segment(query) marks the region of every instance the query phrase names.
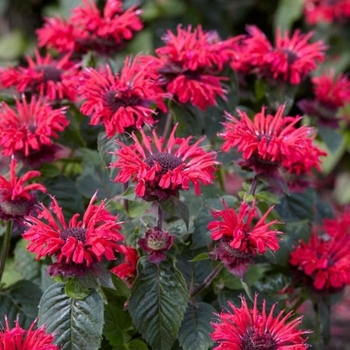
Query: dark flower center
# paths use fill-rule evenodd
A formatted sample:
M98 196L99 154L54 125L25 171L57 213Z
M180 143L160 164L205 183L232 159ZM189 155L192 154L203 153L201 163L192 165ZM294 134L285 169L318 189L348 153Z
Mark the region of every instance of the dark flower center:
M145 159L145 163L151 167L154 166L154 162L156 161L161 167L161 169L160 174L164 174L168 172L170 170L172 170L183 164L183 161L179 158L171 154L167 153L156 153L154 154L153 154L149 157Z
M78 240L84 243L86 242L86 231L88 231L84 228L76 227L70 227L65 230L61 232L60 237L65 240L69 239L67 238L69 237L73 237Z
M115 112L121 107L133 106L141 103L137 97L133 97L123 98L117 97L118 94L117 91L109 91L105 94L104 99L105 101L112 111Z
M276 341L273 339L272 335L268 332L262 334L258 334L253 330L249 330L249 331L245 333L242 339L241 345L241 349L244 350L277 350L278 348Z
M39 65L36 67L36 71L41 72L43 72L43 81L45 82L50 81L50 80L55 82L63 80L62 79L62 70L55 67L56 66L50 65Z
M23 198L19 199L13 200L7 200L3 201L1 198L0 203L0 211L1 211L6 215L13 217L21 217L29 214L30 211L33 205L33 201Z
M283 52L286 53L288 62L289 65L293 64L298 58L298 55L293 51L287 49L283 49Z

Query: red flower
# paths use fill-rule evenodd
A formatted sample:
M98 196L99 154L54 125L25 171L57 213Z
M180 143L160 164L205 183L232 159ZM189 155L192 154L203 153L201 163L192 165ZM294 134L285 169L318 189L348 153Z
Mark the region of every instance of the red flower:
M35 163L42 161L51 161L55 155L51 152L54 148L52 138L59 138L59 132L61 132L67 127L69 123L64 114L67 108L54 109L44 98L32 96L31 101L28 103L23 95L21 100L16 100L16 109L11 109L4 101L0 106L0 145L2 148L2 153L6 156L15 155L24 161L30 163L29 158L34 158Z
M334 291L337 292L346 285L350 283L350 235L345 232L338 232L335 236L323 235L317 235L314 228L312 235L308 243L301 241L295 250L290 254L290 264L294 266L305 275L309 277L308 280L312 282L315 289L330 292Z
M109 55L120 50L126 41L132 39L134 33L142 29L143 25L140 19L141 10L137 10L135 5L124 11L122 1L118 0L107 0L102 13L98 8L95 2L84 0L84 5L74 8L72 16L67 20L57 18L47 18L44 27L37 30L38 39L40 47L54 48L59 52L68 52L72 50L76 53L85 53L90 50Z
M231 66L245 73L254 73L261 77L288 82L292 84L298 84L315 69L317 68L317 63L321 63L325 57L324 53L326 46L320 41L312 43L308 42L314 33L303 34L298 30L294 31L293 36L287 31L282 35L280 29L277 30L275 44L274 46L269 42L264 33L254 26L247 26L248 35L236 37L237 41L233 40L233 44L232 48L236 54L232 56Z
M185 30L178 26L176 35L169 31L163 38L166 45L157 49L156 53L158 57L148 57L149 62L153 65L155 70L162 74L165 81L167 91L178 98L181 103L185 103L189 102L203 110L205 110L208 106L215 105L217 96L224 98L225 90L220 83L228 78L217 76L223 69L225 64L233 53L229 46L229 41L221 41L216 32L204 32L200 25L192 31L191 25ZM182 88L186 85L186 89Z
M35 50L35 61L29 56L27 56L28 67L24 67L20 66L16 67L12 67L2 70L1 75L1 83L7 88L14 86L16 87L17 91L34 93L46 96L49 100L58 100L67 99L73 101L76 99L76 91L75 87L77 78L79 74L79 65L70 61L70 53L58 60L53 59L51 55L48 52L45 57L40 56L39 52Z
M136 59L132 62L130 58L126 58L124 66L120 74L113 74L109 66L106 66L106 70L100 72L92 68L86 69L82 79L81 85L79 91L85 101L82 105L80 110L83 114L91 116L91 124L96 125L103 121L108 137L112 137L117 133L123 133L125 129L132 126L141 127L144 123L151 124L155 122L151 116L156 113L153 104L155 104L161 109L165 111L166 107L162 100L165 96L162 90L156 83L158 75L150 71L147 66L140 66L140 61Z
M169 250L172 246L174 242L174 236L170 235L169 232L162 231L159 227L155 227L148 230L147 231L144 238L140 238L138 241L138 245L139 245L141 249L149 253L150 253L147 258L151 262L158 265L158 264L166 259L166 254L165 252Z
M222 312L218 315L220 319L218 323L212 323L214 331L211 335L212 339L220 344L213 349L218 350L240 350L263 349L271 349L282 350L286 349L303 350L308 348L306 341L302 336L312 332L296 329L302 323L302 317L290 319L293 315L292 311L284 315L284 310L280 311L276 317L273 316L276 304L273 305L269 313L266 312L266 301L263 299L262 312L259 312L257 302L257 295L255 295L253 308L249 309L245 298L241 296L241 307L239 308L228 302L234 313Z
M17 319L15 322L15 327L11 329L7 317L5 314L5 324L6 328L2 329L0 327L0 350L30 350L28 349L37 350L59 350L58 346L54 345L54 335L46 333L46 327L43 326L39 328L34 330L35 322L32 323L28 330L21 328Z
M350 16L350 0L335 0L331 1L327 0L305 0L304 5L304 12L306 20L309 24L316 24L320 22L331 23L340 23L345 22Z
M238 110L240 120L226 112L227 121L224 125L226 130L221 135L225 141L222 147L222 151L228 151L233 147L237 147L239 152L242 152L243 161L242 165L254 170L258 173L274 173L278 167L282 167L291 173L295 173L300 174L301 170L306 173L310 173L311 169L315 168L320 171L321 170L319 157L327 154L312 144L314 131L312 127L302 126L297 128L295 125L300 121L301 117L283 116L284 106L280 106L275 116L269 114L265 115L266 108L263 107L261 112L255 115L253 121L248 116L245 112ZM297 166L305 160L303 167Z
M346 207L341 215L337 215L335 219L324 219L323 223L324 223L322 229L327 232L327 234L333 237L348 235L350 236L350 207Z
M42 204L37 211L39 217L28 216L25 223L29 229L23 234L23 238L30 241L27 249L37 255L37 259L47 256L54 256L58 263L67 264L67 269L69 264L84 268L90 268L94 263L101 262L103 258L110 260L115 260L115 252L121 252L118 242L124 238L119 231L121 227L117 221L118 217L111 214L107 211L105 201L103 201L98 205L93 204L96 199L96 193L92 198L83 216L82 220L78 220L79 214L75 214L69 221L68 226L65 220L61 208L54 197L52 197L51 211Z
M212 184L214 179L215 165L219 163L215 161L216 156L216 152L206 152L198 146L202 142L203 138L191 145L192 136L185 139L175 137L176 125L173 129L170 136L166 142L163 138L159 138L154 131L152 132L155 149L152 148L152 141L141 128L142 141L140 142L135 134L131 135L135 143L130 146L125 145L121 142L117 141L120 147L114 154L118 157L117 161L111 164L111 167L118 168L119 172L114 181L125 183L131 179L132 182L137 182L136 189L136 195L148 201L158 200L161 201L165 200L172 196L178 196L180 190L188 190L190 181L194 186L196 195L200 195L200 182L204 185Z
M238 276L242 277L248 268L248 264L252 262L252 257L258 254L264 254L267 250L276 251L280 248L277 236L282 233L269 227L279 222L276 220L266 223L267 216L273 210L272 206L254 225L253 221L257 213L254 201L251 207L245 202L241 203L238 214L233 208L229 208L223 199L224 210L211 211L214 218L219 220L212 221L208 224L208 228L211 232L211 236L214 241L219 241L219 246L211 254L214 258L222 261L226 266L230 272Z
M8 180L4 177L0 175L0 217L2 220L15 219L21 219L32 211L37 200L34 191L40 191L46 193L46 189L43 185L35 183L25 185L25 183L32 179L41 175L39 171L30 171L24 174L20 177L16 177L16 171L17 163L13 157L10 164L10 179Z
M112 268L111 271L113 273L126 282L129 287L131 287L136 277L137 273L137 263L140 257L136 249L124 245L120 245L120 250L123 255L124 253L124 262Z

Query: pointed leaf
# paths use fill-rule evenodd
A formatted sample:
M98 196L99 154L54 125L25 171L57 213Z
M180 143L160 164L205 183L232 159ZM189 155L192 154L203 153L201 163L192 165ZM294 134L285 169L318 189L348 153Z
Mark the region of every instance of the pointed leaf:
M179 339L180 343L184 350L206 350L214 343L210 335L214 331L210 324L216 312L215 308L211 305L203 302L198 303L194 304L189 303L183 322L180 329L179 335Z
M189 216L190 218L189 210L188 206L179 199L175 197L171 197L167 200L162 202L159 202L161 209L169 213L182 219L185 223L187 228L189 227Z
M39 307L39 325L46 324L48 333L56 332L55 343L63 349L61 350L79 350L83 349L98 350L100 346L102 333L104 305L101 296L94 290L85 300L75 300L68 297L64 291L65 287L65 283L57 283L52 285L46 290L41 299Z
M151 345L153 350L167 350L171 348L177 336L185 311L188 298L188 293L185 281L180 272L168 261L162 262L159 266L151 263L145 258L141 258L139 262L139 274L133 286L129 303L129 309L135 326L142 335L145 340Z

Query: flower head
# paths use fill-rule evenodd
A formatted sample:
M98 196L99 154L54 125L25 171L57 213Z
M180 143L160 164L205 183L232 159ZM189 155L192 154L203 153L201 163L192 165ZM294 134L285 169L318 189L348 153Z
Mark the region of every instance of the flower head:
M15 86L18 92L28 92L42 95L53 101L58 100L67 99L73 101L76 99L76 81L79 74L79 65L70 61L70 54L67 54L59 60L53 59L51 55L48 52L43 58L38 51L35 51L35 60L28 56L27 57L28 66L24 67L20 66L16 67L12 67L2 70L1 75L1 82L5 88Z
M136 195L148 201L158 200L160 201L167 200L170 196L179 196L179 190L188 190L190 181L194 186L196 195L200 195L200 184L207 185L213 183L216 161L216 152L206 152L198 146L202 142L203 138L191 145L192 135L185 139L175 137L177 125L173 129L170 136L167 141L163 138L159 138L153 129L153 148L152 139L140 128L142 139L141 143L133 132L132 137L134 141L134 145L128 146L117 140L120 147L114 154L118 157L117 162L111 163L111 167L119 169L119 173L113 181L125 183L130 180L137 183L135 191Z
M157 79L158 75L154 73L146 66L141 67L138 58L133 61L129 58L126 58L125 63L120 74L113 74L109 66L106 66L106 70L100 72L92 68L89 68L85 70L79 92L84 100L80 110L83 114L91 116L91 124L96 125L103 121L108 137L112 137L117 133L123 133L126 128L133 126L140 127L144 124L154 124L152 116L155 112L154 104L165 111L166 107L163 102L164 94L162 90L157 83Z
M130 40L134 36L135 32L140 31L143 27L140 17L141 11L134 6L124 10L122 0L107 0L102 11L99 10L95 1L83 0L83 5L73 9L72 15L69 19L65 20L58 17L52 18L47 18L43 27L37 30L38 39L40 48L44 46L55 49L59 52L67 52L71 51L82 54L92 50L102 54L110 55L121 50L126 42Z
M28 330L21 328L18 319L15 322L15 327L11 328L8 319L5 314L5 328L0 328L0 350L59 350L58 346L54 344L54 338L53 334L46 334L46 327L42 326L34 330L35 322L31 324Z
M262 311L258 311L257 298L255 294L253 309L249 308L244 297L241 297L241 308L237 307L230 302L228 302L233 312L221 312L219 315L219 323L212 323L214 331L211 335L212 339L220 344L213 349L218 350L246 350L261 349L272 350L283 349L304 350L309 347L306 343L306 339L301 336L312 332L298 329L296 328L303 322L301 317L290 319L293 315L292 311L284 316L284 310L280 311L276 317L273 316L276 305L275 303L268 314L266 310L266 301L263 299Z
M282 233L269 227L279 222L276 220L266 223L267 216L273 210L273 206L255 223L252 221L257 217L257 212L254 201L251 206L245 202L241 203L238 214L234 208L229 208L223 199L224 210L220 210L210 211L216 220L212 221L208 224L208 228L211 232L212 240L220 242L211 254L214 258L222 261L231 273L236 275L242 277L248 268L248 264L252 262L252 258L258 254L264 254L267 250L276 251L280 248L277 236Z
M23 219L24 216L29 215L37 201L35 191L40 191L44 193L46 192L46 188L42 185L37 183L25 184L30 180L41 175L39 171L30 171L24 174L20 177L16 177L16 170L17 164L14 158L12 156L10 166L10 173L9 180L0 175L0 219L4 220L13 219Z
M328 235L326 230L326 235L318 235L314 227L312 235L308 243L301 241L294 251L290 254L290 264L296 267L302 273L302 277L307 277L307 281L311 283L316 290L331 292L337 292L346 285L350 284L350 235L345 232L338 231L336 235L332 236ZM332 222L328 221L328 225ZM324 227L327 229L327 225Z
M312 168L321 170L319 157L327 154L312 144L314 131L312 127L303 126L295 127L301 118L288 116L283 117L284 106L280 106L275 116L265 113L266 109L263 107L261 112L256 114L252 121L245 112L238 110L240 120L227 113L227 121L224 125L226 130L221 135L225 141L222 147L222 151L228 151L233 147L237 147L244 160L241 165L255 171L259 174L274 174L279 167L281 167L291 173L295 173L300 174L301 172L310 173ZM303 163L303 167L297 165L303 162L306 158L308 161Z
M140 257L136 249L128 246L120 245L120 250L124 257L124 262L112 268L111 271L113 273L123 280L130 287L131 287L136 277L137 273L137 263Z
M233 48L235 51L235 55L233 55L231 64L232 68L247 73L253 73L261 77L279 81L288 82L291 84L298 84L315 69L317 68L317 64L322 62L325 57L324 53L326 47L321 40L310 44L308 40L312 37L313 33L303 34L298 30L294 31L292 35L287 30L283 35L280 29L277 30L275 44L276 45L272 45L263 33L256 26L247 26L248 35L244 36L240 36L238 41L233 41Z
M53 149L53 139L58 138L60 133L67 127L69 123L64 114L66 109L65 108L53 109L46 99L33 97L28 103L23 95L22 100L16 99L16 107L14 110L4 102L0 106L0 145L2 148L2 153L6 156L14 155L26 162L26 158L33 156L37 164L40 160L47 161L52 160L54 156Z
M304 0L304 10L305 18L308 23L312 25L316 24L320 22L329 23L343 23L350 18L350 0L331 0L333 1L325 0Z
M170 235L169 232L162 231L160 228L154 227L155 228L148 229L146 233L144 238L141 238L137 241L140 248L149 253L148 260L153 263L158 264L166 259L166 255L165 252L169 250L172 246L174 242L174 236Z
M176 35L169 30L163 38L166 45L155 50L158 57L148 57L147 59L157 72L161 73L167 92L173 95L182 103L190 103L204 110L209 106L215 105L217 96L224 98L226 91L221 85L221 81L227 78L218 75L222 71L232 52L229 48L228 41L221 41L217 33L212 31L206 33L200 25L194 29L190 26L186 29L178 26ZM186 89L182 88L186 85Z
M50 210L41 204L37 211L37 218L31 215L26 218L25 223L28 228L22 237L30 242L27 249L37 255L37 259L47 256L54 256L57 262L69 268L69 264L79 268L89 268L95 263L101 262L103 258L110 260L115 260L115 252L120 252L120 247L118 243L124 238L120 232L120 223L116 221L118 217L113 215L107 210L105 200L98 205L94 205L96 198L96 193L92 198L83 216L82 220L79 220L79 214L74 214L67 224L61 208L53 196Z

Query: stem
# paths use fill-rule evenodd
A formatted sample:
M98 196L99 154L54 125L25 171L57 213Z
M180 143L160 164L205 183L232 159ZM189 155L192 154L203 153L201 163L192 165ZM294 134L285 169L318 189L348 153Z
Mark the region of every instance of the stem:
M10 246L10 242L12 227L12 220L8 220L6 223L6 229L4 234L3 245L0 258L0 283L2 278L6 261L9 252Z
M257 187L258 185L258 177L255 175L252 181L251 186L249 193L250 195L254 195Z
M224 265L221 263L220 264L216 266L214 270L209 274L205 280L191 291L190 296L192 298L196 296L204 289L210 285L213 280L218 274L220 272Z
M167 114L164 128L163 132L163 136L165 140L166 139L168 135L172 122L172 115L170 111Z
M157 223L156 227L161 230L162 228L163 219L164 215L164 211L161 208L160 204L158 202L158 214Z
M128 199L124 199L123 202L124 208L127 213L129 213L129 201ZM123 184L123 187L125 193L128 188L128 180L127 182Z

